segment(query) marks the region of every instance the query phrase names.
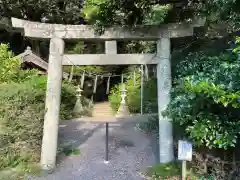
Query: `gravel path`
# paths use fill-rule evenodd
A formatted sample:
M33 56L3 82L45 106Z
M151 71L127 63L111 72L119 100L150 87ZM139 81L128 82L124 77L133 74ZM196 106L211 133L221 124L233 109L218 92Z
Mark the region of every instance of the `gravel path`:
M44 177L32 178L30 179L39 180L143 180L144 178L140 175L140 171L155 163L157 159L154 152L153 142L150 137L136 129L136 119L132 118L131 120L124 120L117 123L109 123L109 164L104 164L105 146L105 125L103 124L87 122L82 122L78 120L66 121L60 127L60 131L59 135L60 143L66 145L70 144L75 148L80 148L80 155L74 156L69 156L62 159L53 174L50 174Z

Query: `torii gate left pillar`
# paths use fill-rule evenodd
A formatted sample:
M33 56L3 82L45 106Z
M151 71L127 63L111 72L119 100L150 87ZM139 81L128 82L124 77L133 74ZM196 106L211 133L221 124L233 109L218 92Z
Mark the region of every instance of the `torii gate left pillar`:
M46 95L45 108L44 126L43 130L43 134L41 154L41 163L42 169L50 171L54 169L56 164L56 156L58 140L58 130L59 120L61 95L62 73L62 62L64 50L64 41L58 37L50 39L50 47L48 67L48 75Z

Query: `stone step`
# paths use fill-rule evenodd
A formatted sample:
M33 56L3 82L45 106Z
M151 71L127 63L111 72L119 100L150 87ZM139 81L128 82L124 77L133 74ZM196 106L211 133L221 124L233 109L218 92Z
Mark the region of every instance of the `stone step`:
M113 114L113 112L111 111L93 111L94 114Z
M102 109L112 110L112 108L110 107L95 107L92 109L99 109L97 110Z
M92 115L94 116L92 117L111 117L115 115L115 114L112 109L109 102L101 102L103 103L98 103L94 104L93 111Z
M98 113L112 113L114 112L107 110L109 111L105 110L98 110L100 111L93 110L93 113L97 112Z
M113 112L108 110L107 112L107 110L103 110L97 111L93 110L93 113L97 112L98 113L113 113Z
M98 110L99 111L103 110L106 111L104 110L108 111L112 111L112 109L110 108L106 108L102 107L100 108L93 108L94 110Z
M94 105L94 108L105 108L112 109L110 106L104 105L105 106L101 105Z
M105 111L100 111L102 112L97 111L93 111L93 114L115 114L113 112Z
M104 113L106 114L93 113L92 115L93 117L104 116L114 116L114 114L110 114Z

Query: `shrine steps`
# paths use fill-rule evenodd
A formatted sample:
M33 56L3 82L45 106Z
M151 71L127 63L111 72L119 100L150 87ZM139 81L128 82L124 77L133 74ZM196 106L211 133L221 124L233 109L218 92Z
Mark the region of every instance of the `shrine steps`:
M115 114L112 109L109 102L105 101L107 102L96 103L94 104L93 113L92 112L93 117L111 117L115 116Z

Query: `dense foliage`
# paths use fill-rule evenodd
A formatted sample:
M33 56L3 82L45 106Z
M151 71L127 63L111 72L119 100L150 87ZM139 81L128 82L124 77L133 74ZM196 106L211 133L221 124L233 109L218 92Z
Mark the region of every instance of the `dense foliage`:
M239 25L240 19L240 14L239 1L233 0L222 0L210 1L212 0L205 1L199 0L201 1L188 0L190 1L179 1L178 6L174 4L169 5L168 1L159 1L155 0L151 1L139 0L138 1L132 0L125 1L105 0L88 0L84 2L83 12L87 20L96 24L100 24L104 26L113 24L132 25L145 23L150 24L161 24L162 22L166 22L182 20L194 17L194 16L199 15L205 16L211 22L219 22L221 21L228 24L232 28L236 28L236 25Z
M130 74L127 79L125 83L126 88L127 92L127 98L126 98L129 109L130 112L135 113L140 111L140 74L138 73L136 73L136 83L134 87L134 84L132 76L134 74ZM116 111L118 110L121 100L121 94L122 84L118 84L112 88L110 92L109 99L110 102L113 109Z
M186 131L197 145L206 146L210 148L222 148L226 149L235 146L240 135L239 122L240 115L239 112L240 105L239 101L240 97L240 76L239 72L240 64L240 59L238 55L231 50L220 53L218 56L207 56L203 53L190 54L186 59L177 65L176 69L176 76L174 80L175 85L172 92L172 100L165 114L171 116L175 122L185 127Z
M8 45L4 44L0 44L0 83L15 82L21 82L26 80L32 77L33 76L37 75L36 71L32 70L28 70L24 71L21 70L21 64L18 58L14 57L12 52L10 51L8 51Z
M134 84L133 71L130 71L126 81L124 83L126 87L127 92L127 96L126 98L129 109L131 113L140 113L141 109L141 76L137 68L136 70L135 68L136 80ZM156 113L157 111L157 88L156 79L152 77L149 81L144 81L143 92L143 112L146 113ZM112 88L110 93L109 100L113 109L116 111L118 110L121 100L121 94L122 84L119 84Z
M210 22L219 23L223 23L227 28L228 29L235 32L238 28L240 28L239 24L240 22L240 1L236 0L219 0L213 1L209 0L205 1L201 0L199 1L189 0L189 2L187 6L192 9L194 9L195 12L207 17L208 21Z
M0 169L7 167L14 167L20 164L26 164L35 162L39 162L42 134L43 121L45 109L46 79L47 80L45 76L39 76L36 71L28 71L22 70L18 59L13 57L13 53L8 50L8 45L1 44L0 47L0 121ZM72 113L76 100L74 86L64 81L62 87L61 108L60 115L62 119L68 119L72 117L73 113Z
M59 1L57 0L48 1L44 0L37 1L33 0L25 0L21 1L9 0L1 0L0 3L0 16L9 17L13 17L31 20L34 21L41 21L44 17L48 22L61 23L67 23L78 24L80 19L81 13L80 15L82 5L81 1L76 0L72 0L68 1L64 0Z
M22 163L29 163L38 162L40 153L41 145L42 132L44 112L44 99L45 93L43 89L45 83L39 81L37 82L33 82L37 79L34 79L34 81L25 82L20 84L16 83L4 84L0 84L0 124L1 128L0 132L0 142L1 146L0 157L0 169L7 167L14 167Z
M144 22L151 24L157 22L162 23L169 9L171 9L171 6L161 6L157 4L153 6L147 1L134 1L130 0L126 2L127 1L104 0L88 0L84 2L83 11L84 17L89 23L93 24L107 26L115 24L128 25L142 24Z

